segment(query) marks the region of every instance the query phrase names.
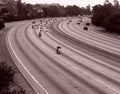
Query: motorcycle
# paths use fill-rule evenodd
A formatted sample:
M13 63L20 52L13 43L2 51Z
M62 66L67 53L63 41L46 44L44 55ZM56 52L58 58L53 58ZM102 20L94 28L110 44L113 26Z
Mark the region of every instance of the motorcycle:
M43 36L42 35L41 31L40 33L39 31L39 37Z
M59 46L57 46L56 53L59 54L61 53L61 47Z

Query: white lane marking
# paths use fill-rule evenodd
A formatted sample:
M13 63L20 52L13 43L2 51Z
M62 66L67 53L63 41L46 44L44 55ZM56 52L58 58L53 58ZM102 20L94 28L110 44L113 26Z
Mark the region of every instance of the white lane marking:
M110 68L114 68L114 69L119 71L120 69L114 66L107 64L104 62L98 59L94 58L94 57L82 52L83 51L80 51L76 49L65 44L60 41L55 39L54 37L49 34L47 35L49 36L56 41L62 45L66 46L68 48L76 53L82 54L84 56L90 59L100 63L100 64L104 64L110 67Z
M11 43L10 38L11 37L7 36L8 38L8 42L11 49L14 55L17 59L19 62L23 67L26 71L37 84L39 86L40 86L41 89L47 94L49 93L44 89L42 85L40 84L39 83L35 78L29 71L23 64L22 62L17 55L14 50ZM38 90L31 84L29 80L30 85L32 85L32 88L37 92L35 93L40 94ZM27 78L26 80L28 81ZM8 32L8 34L9 34L9 33Z
M95 45L94 46L99 48L110 52L115 54L120 55L119 49L114 47L109 48L111 47L110 46L105 44L106 43L102 43L101 41L101 43L97 41L93 40L89 40L85 37L82 36L80 37L77 35L72 32L71 32L67 33L69 32L65 32L63 33L67 34L71 36L71 35L72 34L73 35L77 38L76 39L80 40L78 39L81 38L81 41L85 42L91 45L91 43ZM61 23L60 22L59 27L62 31L65 31L63 25L65 23ZM69 33L70 33L71 33L70 35ZM67 31L68 31L68 30L67 29Z
M85 56L92 59L93 60L94 60L101 63L101 62L104 63L102 61L95 58L82 52L80 52L77 50L69 46L65 45L67 47L74 50L76 52L78 52L84 56ZM120 94L118 90L112 87L107 85L107 87L106 85L103 81L102 83L100 80L93 79L105 85L106 87L111 89L113 91L118 94ZM74 69L76 70L80 70L78 67L72 66L71 65L67 63L69 65ZM64 29L60 28L63 26L61 26L62 22L61 24L60 22L59 27L62 31ZM89 75L87 73L84 74ZM62 44L60 41L59 42ZM116 67L115 66L115 68L116 68ZM116 92L116 90L117 90L117 91Z

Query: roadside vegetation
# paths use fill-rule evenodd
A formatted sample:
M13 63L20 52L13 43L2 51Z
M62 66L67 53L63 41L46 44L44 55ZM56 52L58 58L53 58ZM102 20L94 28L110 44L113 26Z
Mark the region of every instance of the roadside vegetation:
M101 26L105 28L106 30L105 31L107 32L120 34L120 6L118 1L116 0L114 0L114 5L107 0L106 0L104 4L105 5L97 5L93 7L93 11L91 12L93 12L92 23L98 26Z
M26 94L25 90L14 81L14 76L17 71L16 70L14 66L7 65L5 62L1 62L0 65L0 94Z
M29 19L41 18L46 17L62 17L73 16L84 15L91 14L90 7L90 5L89 5L85 7L80 7L76 5L71 5L65 6L67 7L57 4L34 4L36 5L23 3L22 4L21 0L16 0L18 1L13 0L15 1L10 5L10 3L7 5L11 7L9 8L10 7L6 8L8 7L5 8L5 7L1 9L0 13L0 17L4 19L5 22L16 21L24 20Z

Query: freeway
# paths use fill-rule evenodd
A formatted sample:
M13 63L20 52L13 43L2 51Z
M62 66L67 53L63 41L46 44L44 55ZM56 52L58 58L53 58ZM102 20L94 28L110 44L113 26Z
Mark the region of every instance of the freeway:
M80 25L76 24L79 18L55 18L53 19L43 19L41 24L41 20L35 20L36 24L35 28L32 28L32 21L28 21L22 22L14 26L9 32L6 38L7 47L16 65L20 71L34 90L35 90L37 94L119 94L120 92L120 63L119 65L120 59L120 41L119 39L104 35L95 31L97 30L92 27L95 27L91 25L88 27L88 31L82 30L86 22L90 22L89 18L84 18ZM56 48L58 45L62 47L61 54L56 54ZM41 35L43 36L39 37L39 33L42 27ZM48 28L48 32L46 32L46 27ZM73 20L69 22L69 19ZM44 26L46 22L47 26Z

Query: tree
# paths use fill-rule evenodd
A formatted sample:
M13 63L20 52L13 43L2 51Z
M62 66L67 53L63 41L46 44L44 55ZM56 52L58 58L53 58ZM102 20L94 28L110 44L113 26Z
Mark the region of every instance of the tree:
M58 17L59 15L59 8L58 7L54 5L49 5L51 6L45 7L43 9L45 13L45 16L52 17Z
M27 18L28 11L26 10L25 5L26 4L22 4L21 1L22 0L18 0L17 5L18 12L17 15L19 19L19 20L23 20Z
M9 13L8 12L7 8L2 8L0 12L0 15L4 15L5 13Z
M22 8L23 10L21 0L18 0L17 4L18 14L18 15L22 15L22 10L23 12Z
M105 0L104 5L106 5L110 4L109 0Z
M15 6L14 8L14 2L7 2L7 6L6 4L9 14L13 15L14 13L15 15L15 8L14 10Z
M59 15L62 17L66 16L65 7L64 6L60 6L59 9Z
M73 6L67 6L66 9L66 14L69 16L73 16L74 14Z
M118 0L115 0L113 1L114 5L115 8L119 8L120 6Z
M26 4L25 6L26 12L27 10L29 14L32 14L33 10L33 6L30 4Z
M0 94L26 94L26 91L14 81L14 76L16 72L16 69L12 66L6 65L5 62L0 62Z
M115 14L108 18L110 19L107 21L106 28L107 31L112 32L119 34L120 34L120 12L119 14Z
M3 91L7 89L8 90L10 85L14 83L14 79L13 79L15 72L12 67L7 65L3 62L4 63L0 63L0 92Z
M120 9L118 8L117 8L119 4L117 0L113 1L116 3L113 5L107 0L106 0L104 4L105 5L97 5L93 7L93 12L92 23L98 26L103 26L107 31L112 32L119 33L120 35Z
M86 14L90 15L91 13L91 11L90 6L91 8L90 3L87 7L86 5Z

